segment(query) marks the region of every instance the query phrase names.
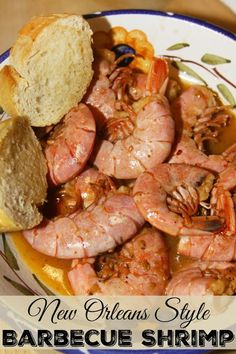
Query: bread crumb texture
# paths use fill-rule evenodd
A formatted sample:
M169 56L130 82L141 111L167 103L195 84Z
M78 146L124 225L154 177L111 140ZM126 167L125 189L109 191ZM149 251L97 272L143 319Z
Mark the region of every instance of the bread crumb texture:
M10 52L10 68L3 68L0 74L0 104L6 112L14 116L26 116L30 121L32 126L45 126L58 123L65 114L82 99L89 85L93 75L92 67L93 55L91 47L91 38L92 32L88 24L81 16L75 15L53 15L46 17L38 17L34 18L22 28L16 41Z
M23 230L31 228L41 222L42 216L37 208L46 200L47 186L47 182L46 178L47 170L46 162L40 145L31 127L27 118L17 118L12 118L0 123L0 172L1 176L0 181L0 232Z

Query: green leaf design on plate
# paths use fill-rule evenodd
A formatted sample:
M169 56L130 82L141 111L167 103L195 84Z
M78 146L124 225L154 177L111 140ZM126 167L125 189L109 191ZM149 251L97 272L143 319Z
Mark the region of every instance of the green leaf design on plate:
M229 63L231 62L231 60L217 55L206 53L206 54L202 56L201 61L207 64L214 65Z
M4 253L9 264L11 268L15 270L19 270L20 269L16 259L7 242L5 234L3 232L2 236L3 240Z
M167 48L167 50L178 50L183 48L191 46L187 43L177 43Z
M31 290L27 288L21 284L17 282L14 281L6 276L4 276L2 277L6 280L14 287L23 294L26 295L35 295L35 293Z
M218 84L217 87L220 92L223 96L230 104L231 105L234 107L236 106L236 101L233 95L227 87L223 84Z
M199 75L192 69L190 68L186 65L179 61L173 61L172 64L173 66L182 72L183 72L190 76L195 78L203 83L207 86L207 84L203 78Z
M2 107L0 105L0 114L4 113L4 111Z
M47 295L54 295L52 296L56 295L50 290L39 280L35 274L32 274L34 279L36 280L36 281L41 287L45 292Z

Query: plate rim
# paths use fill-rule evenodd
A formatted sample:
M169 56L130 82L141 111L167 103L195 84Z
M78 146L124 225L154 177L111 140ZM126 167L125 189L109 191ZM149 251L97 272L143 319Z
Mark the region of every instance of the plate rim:
M183 20L183 21L193 23L212 30L216 32L220 33L228 37L234 41L236 41L236 34L230 31L208 21L197 18L196 17L177 13L169 11L163 11L147 9L119 9L115 10L111 10L99 11L93 13L82 15L86 19L90 19L102 17L107 16L125 14L138 14L151 15L163 17L173 18Z
M110 10L100 11L83 15L86 20L109 16L120 15L124 14L127 15L137 14L144 15L149 15L163 17L178 19L187 22L195 24L221 34L231 39L236 43L236 34L219 26L205 20L200 19L192 16L180 14L173 12L168 12L156 10L144 9L119 9L117 10ZM0 64L9 57L10 49L8 49L0 55ZM209 350L201 349L196 349L192 348L184 351L186 353L201 353L206 352ZM158 352L165 353L169 352L173 353L175 352L177 353L177 349L171 349L167 350L158 348ZM80 351L69 349L67 350L59 350L60 352L65 353L82 353ZM109 350L106 352L113 353L119 353L123 351L119 350ZM136 350L137 353L147 353L147 350ZM91 350L89 351L95 354L102 351L101 350ZM157 352L157 350L152 351L150 348L149 352ZM178 350L179 353L183 353L183 350Z
M195 24L221 34L236 42L236 34L230 31L212 23L198 18L187 15L180 14L173 12L168 12L156 10L144 9L119 9L117 10L112 10L100 11L83 15L86 20L109 16L126 14L125 15L133 14L150 15L178 19L187 22ZM0 64L9 56L10 48L0 55Z

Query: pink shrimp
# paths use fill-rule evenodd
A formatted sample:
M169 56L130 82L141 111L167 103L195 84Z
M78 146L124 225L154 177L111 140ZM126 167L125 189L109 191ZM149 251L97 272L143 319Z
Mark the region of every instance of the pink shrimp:
M172 106L172 111L173 115L176 119L179 132L176 145L174 149L173 154L169 160L170 163L184 163L206 168L212 171L219 172L223 171L229 165L233 158L236 159L236 144L235 144L221 155L207 155L204 151L203 143L208 140L216 140L220 129L228 124L230 117L229 111L227 111L227 107L218 105L212 91L203 86L192 86L181 94L180 97L175 100Z
M163 59L159 58L154 58L151 64L148 74L139 73L129 67L117 67L117 62L110 62L107 60L100 58L97 62L94 78L85 98L85 102L90 105L91 108L94 112L99 124L100 125L110 118L114 118L117 110L119 111L120 107L119 102L123 101L131 103L147 95L154 94L164 94L168 81L169 71L167 62Z
M187 268L174 273L173 277L168 284L166 288L166 295L173 296L173 295L184 296L218 295L232 295L236 293L236 268L235 264L227 262L202 262L193 264Z
M101 173L94 167L90 168L88 167L78 176L58 188L51 190L48 196L47 202L44 206L44 215L45 215L51 218L57 216L66 216L71 214L78 210L82 210L94 206L100 201L102 197L106 197L109 192L113 189L115 189L115 185L111 178Z
M227 168L236 157L236 144L234 144L229 148L224 151L222 155L206 155L204 152L197 149L194 140L190 138L187 134L183 133L179 142L178 142L174 151L174 155L172 155L168 162L171 163L179 163L190 164L196 166L202 167L214 172L220 172Z
M112 179L108 176L98 171L96 168L92 167L93 168L88 168L77 177L75 179L75 194L80 195L83 202L83 208L86 209L89 207L91 208L92 205L96 205L99 202L101 205L101 200L106 197L111 190L115 190L115 184Z
M113 253L100 256L95 261L87 260L82 260L82 262L73 262L74 266L68 275L71 285L75 295L89 295L93 294L112 295L160 295L164 294L165 289L169 276L168 253L162 235L157 231L153 229L146 229L131 240L124 244L120 250L117 250Z
M162 162L169 156L174 138L174 122L170 114L168 102L164 96L151 96L143 99L144 105L136 116L128 133L124 138L118 136L118 140L109 141L109 135L106 140L102 140L95 155L94 163L100 171L110 176L122 179L129 179L136 178L145 170L153 167L157 164Z
M143 225L144 221L137 208L132 197L127 194L115 192L110 192L112 193L94 207L83 211L79 210L71 215L57 218L49 221L45 220L42 224L30 230L24 231L23 234L26 239L32 246L35 249L42 253L59 258L77 258L92 257L102 253L113 249L135 235Z
M86 105L80 104L68 112L63 121L55 128L48 141L45 150L45 155L47 160L49 172L49 179L54 185L58 185L64 183L78 175L83 169L92 151L95 138L96 128L94 119L92 114Z
M101 59L97 62L97 66L94 71L94 76L91 84L85 96L84 101L88 104L90 108L93 112L97 123L99 128L101 128L105 120L109 118L114 116L115 111L115 107L116 97L114 92L111 87L111 83L109 79L109 74L111 71L111 64L107 60Z
M199 204L208 198L210 192L213 185L214 175L205 169L188 165L180 164L160 164L154 168L146 171L138 177L134 186L133 193L135 202L146 221L150 222L154 226L160 230L165 232L173 236L181 236L185 235L200 236L211 235L217 230L222 229L224 220L217 216L202 217L197 215Z
M174 122L171 116L167 99L157 93L164 93L168 80L168 66L165 60L159 58L155 58L152 63L148 74L137 73L129 67L117 67L116 64L104 65L100 64L99 68L100 72L95 77L95 83L85 101L93 108L99 128L101 140L97 142L97 146L93 155L93 162L102 173L121 179L130 179L135 178L147 168L150 168L165 160L169 154L171 150L174 137Z
M219 232L212 235L194 238L189 236L181 238L178 247L178 253L203 260L212 261L229 261L236 260L236 216L234 206L233 193L232 193L236 186L236 165L232 165L219 174L219 177L212 191L211 204L215 208L212 208L212 214L216 214L225 218L225 228Z

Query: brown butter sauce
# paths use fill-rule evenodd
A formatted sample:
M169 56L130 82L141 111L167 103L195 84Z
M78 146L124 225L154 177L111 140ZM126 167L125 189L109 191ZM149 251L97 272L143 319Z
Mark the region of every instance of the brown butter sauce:
M35 250L29 245L20 232L16 233L12 233L11 236L14 244L20 256L31 270L45 285L52 289L55 293L63 295L72 295L73 293L68 280L67 274L70 269L71 260L67 260L59 259L41 254ZM236 116L233 116L228 126L224 128L220 131L218 142L210 142L208 145L208 152L212 154L220 154L230 146L236 142ZM186 266L192 262L192 258L177 255L176 250L177 250L178 238L165 235L168 249L169 251L169 256L171 272L175 272ZM184 89L188 88L190 85L182 82L181 85Z

